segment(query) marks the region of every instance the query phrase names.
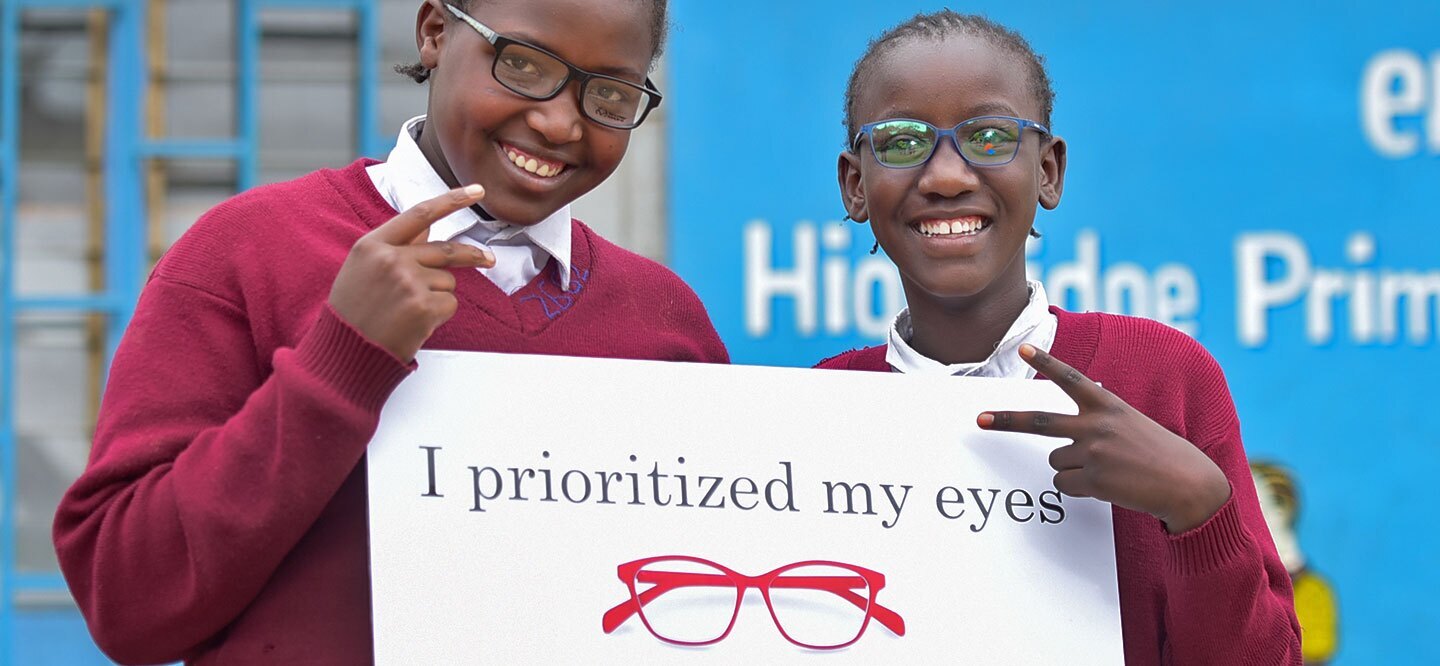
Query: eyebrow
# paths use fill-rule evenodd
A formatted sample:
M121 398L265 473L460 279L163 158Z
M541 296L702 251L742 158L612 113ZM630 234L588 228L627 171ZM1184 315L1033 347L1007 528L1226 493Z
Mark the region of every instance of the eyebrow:
M967 119L976 117L992 115L1017 116L1018 112L1004 103L994 102L988 102L967 108ZM904 118L923 119L924 114L917 113L913 110L901 108L889 111L882 115L886 118Z
M603 66L595 68L581 68L594 73L620 78L630 77L641 82L646 78L646 73L622 66ZM559 55L556 50L534 35L522 31L510 32L496 30L496 33L513 40L521 41L543 49L555 55ZM569 60L565 60L573 65Z

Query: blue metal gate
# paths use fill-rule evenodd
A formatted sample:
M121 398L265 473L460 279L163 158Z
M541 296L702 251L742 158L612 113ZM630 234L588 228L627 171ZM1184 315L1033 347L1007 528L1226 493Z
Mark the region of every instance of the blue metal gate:
M357 153L382 155L390 141L377 131L378 8L376 0L235 0L237 119L235 136L206 139L146 139L143 106L147 67L145 17L150 0L5 0L0 3L0 664L10 663L16 658L17 596L32 591L64 592L65 584L58 572L33 572L17 570L16 515L17 489L17 437L15 415L16 323L21 314L50 312L104 315L106 323L105 358L110 358L133 312L148 264L145 229L148 203L144 195L144 168L147 160L170 158L217 158L235 161L238 190L257 184L258 104L260 41L259 13L266 9L327 9L354 12L357 22ZM36 9L96 9L108 12L107 91L103 163L104 185L104 289L80 295L21 294L17 291L15 279L20 129L20 42L22 13Z

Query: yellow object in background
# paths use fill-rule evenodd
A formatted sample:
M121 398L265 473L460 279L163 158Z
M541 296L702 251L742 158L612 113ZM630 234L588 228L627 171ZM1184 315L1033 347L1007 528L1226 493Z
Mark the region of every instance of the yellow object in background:
M1291 576L1297 617L1301 628L1302 655L1306 666L1317 666L1329 663L1338 651L1339 639L1339 616L1337 599L1331 584L1308 567L1305 555L1300 547L1297 531L1300 505L1296 482L1289 470L1277 464L1252 460L1251 467L1261 508L1279 555Z
M1306 664L1327 664L1334 656L1338 647L1338 616L1335 594L1328 581L1307 569L1292 575L1296 610L1301 629L1302 654Z

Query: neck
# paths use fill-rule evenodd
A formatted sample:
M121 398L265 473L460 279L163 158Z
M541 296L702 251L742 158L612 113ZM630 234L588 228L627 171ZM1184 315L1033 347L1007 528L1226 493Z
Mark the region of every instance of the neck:
M908 343L918 352L940 363L949 364L981 362L989 358L1029 302L1028 286L1022 274L1018 279L1001 280L989 286L986 291L974 296L944 299L928 294L918 294L906 284L906 294L910 309L913 337Z
M416 141L417 146L436 173L448 187L453 189L461 186L458 179L453 173L438 142L438 133L431 127L431 123L428 117L420 123L420 135ZM472 204L471 209L487 221L492 221L496 219L478 204Z
M438 134L431 125L431 121L428 118L421 122L420 135L416 140L417 146L440 178L452 189L461 186L445 158L438 141Z

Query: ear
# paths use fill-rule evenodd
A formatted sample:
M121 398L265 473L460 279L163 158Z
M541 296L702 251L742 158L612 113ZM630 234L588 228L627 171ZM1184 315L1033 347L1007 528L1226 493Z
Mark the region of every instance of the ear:
M857 222L868 222L868 207L861 178L860 158L858 154L850 151L842 151L839 155L837 165L837 175L843 203L851 219Z
M440 46L449 15L443 4L443 0L426 0L419 9L416 17L415 37L421 65L432 71L438 67Z
M1062 196L1066 165L1066 154L1067 146L1063 138L1053 135L1042 149L1040 168L1041 181L1039 191L1039 204L1048 210L1054 210L1059 204Z

